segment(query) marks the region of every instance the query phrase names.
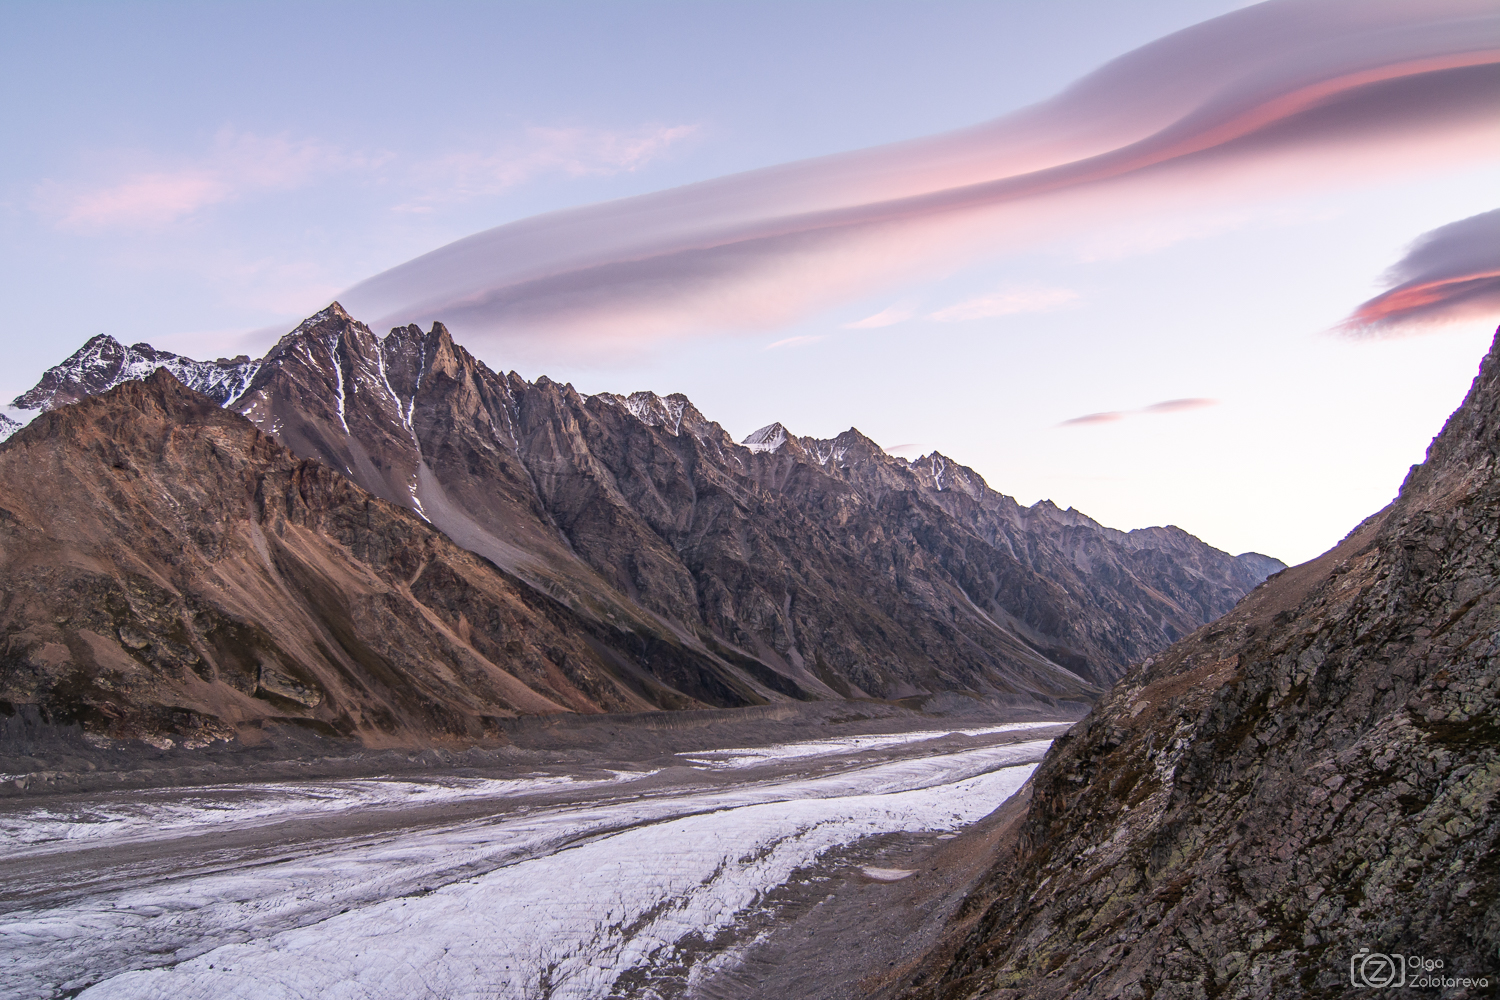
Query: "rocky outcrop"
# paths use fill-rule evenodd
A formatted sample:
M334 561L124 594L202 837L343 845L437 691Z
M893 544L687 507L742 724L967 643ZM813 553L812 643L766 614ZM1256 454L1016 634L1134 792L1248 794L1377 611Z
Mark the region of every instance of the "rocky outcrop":
M381 339L334 303L285 336L257 366L243 393L226 404L294 451L336 469L376 496L414 511L459 543L593 622L667 636L714 662L759 699L905 698L955 690L994 700L1046 704L1087 701L1114 680L1126 665L1221 614L1279 562L1258 556L1231 557L1174 528L1119 533L1047 502L1028 509L989 489L977 474L935 454L913 464L893 457L853 429L831 441L798 438L776 424L739 445L681 395L581 395L568 385L495 373L454 342L442 325L397 328Z
M762 702L729 666L686 647L667 630L635 630L586 619L455 544L411 511L376 498L321 462L298 457L244 419L161 371L41 416L0 447L0 573L6 582L0 608L0 711L25 709L55 723L81 722L88 731L111 737L194 743L246 734L267 722L294 724L387 746L494 738L498 720L524 714L689 708Z
M1500 967L1500 669L1500 342L1499 335L1467 398L1408 477L1397 499L1321 558L1271 577L1232 612L1137 667L1055 746L1030 782L1030 806L1008 830L990 875L970 899L948 943L905 977L908 997L1278 997L1363 995L1386 974L1424 988L1439 974L1437 996L1491 996ZM1406 958L1398 968L1370 955Z

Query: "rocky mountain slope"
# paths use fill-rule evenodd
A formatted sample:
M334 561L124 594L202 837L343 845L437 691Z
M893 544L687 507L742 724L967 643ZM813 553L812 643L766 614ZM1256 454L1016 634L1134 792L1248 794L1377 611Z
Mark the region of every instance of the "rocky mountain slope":
M372 496L323 463L298 457L240 417L162 371L42 415L0 449L0 697L6 715L26 706L50 722L79 722L101 736L196 743L248 733L267 721L302 725L326 734L356 735L372 746L483 740L502 718L533 713L623 711L751 703L761 699L732 670L667 638L588 621L459 547L412 512Z
M1500 339L1499 335L1467 397L1406 480L1397 499L1324 556L1271 578L1229 614L1136 668L1055 746L1030 782L1030 803L1002 837L995 864L943 947L903 978L907 997L1279 997L1364 995L1387 974L1410 985L1440 966L1444 996L1490 996L1500 978L1500 669ZM1401 969L1362 951L1407 958ZM1465 988L1461 978L1487 978L1487 988Z
M1028 509L989 489L978 475L937 454L906 463L852 430L831 441L797 438L775 424L739 445L681 395L582 396L567 385L494 372L454 343L443 326L401 328L380 339L335 304L299 325L251 370L243 391L226 403L299 455L315 458L390 503L410 508L454 540L590 620L662 636L732 668L758 698L916 697L954 689L1000 700L1088 699L1115 679L1124 667L1226 611L1279 562L1260 556L1229 557L1174 527L1120 533L1045 502ZM23 399L37 407L99 389L75 373L89 368L74 357Z

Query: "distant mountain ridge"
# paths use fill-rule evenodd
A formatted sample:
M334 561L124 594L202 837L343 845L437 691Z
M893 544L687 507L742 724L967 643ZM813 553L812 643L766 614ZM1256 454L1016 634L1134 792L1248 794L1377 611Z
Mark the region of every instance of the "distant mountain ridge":
M1253 553L1232 557L1173 527L1120 532L1046 502L1027 508L988 487L978 474L935 452L913 462L891 456L853 429L829 441L794 436L776 423L737 443L680 394L580 395L570 385L494 372L455 343L444 327L401 327L379 338L335 303L300 324L258 362L243 358L201 362L96 338L16 401L42 411L120 384L154 361L302 456L316 459L386 501L411 509L459 544L590 620L669 639L720 666L729 704L786 698L919 698L944 690L1038 705L1092 697L1138 660L1223 613L1281 563Z
M262 363L243 355L236 358L199 362L166 351L158 351L144 343L126 347L108 335L100 334L91 338L72 356L46 372L36 386L11 402L17 409L45 411L94 395L127 381L144 379L163 366L186 386L225 406L243 393Z

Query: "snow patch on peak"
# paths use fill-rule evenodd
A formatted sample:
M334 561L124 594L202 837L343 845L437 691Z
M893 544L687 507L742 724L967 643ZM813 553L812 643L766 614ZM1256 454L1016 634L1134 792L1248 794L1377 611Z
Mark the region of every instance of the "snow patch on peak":
M277 346L266 356L269 358L287 350L291 350L304 339L306 335L331 322L349 325L356 327L364 327L348 313L336 302L305 319L279 340Z
M60 364L48 370L34 387L14 400L13 407L32 412L50 410L108 390L124 382L148 378L159 368L164 368L187 387L207 395L222 406L242 394L262 364L243 355L236 358L202 362L155 349L145 342L125 347L113 338L102 334L90 339L82 348ZM22 419L11 413L11 420Z
M841 444L839 439L829 440L804 438L799 441L815 461L821 466L832 464L837 467L842 465L850 450L846 444Z
M742 440L741 444L752 452L759 453L767 453L777 451L788 439L788 432L784 426L777 422L756 430Z
M338 417L346 435L351 434L346 418L346 397L344 385L344 375L338 352L338 337L330 334L329 341L329 353L333 365L335 381Z
M981 499L989 490L987 483L976 472L935 451L912 461L911 467L919 476L928 480L928 485L939 492L950 491L961 492L975 499Z
M349 322L358 322L336 301L304 320L294 332L299 332L306 329L331 320L341 320Z
M622 401L626 409L648 426L662 427L675 436L680 433L683 416L689 404L685 396L678 394L663 398L650 391L642 391L631 394Z
M934 455L931 459L931 471L935 488L939 491L944 490L944 480L948 470L946 461Z

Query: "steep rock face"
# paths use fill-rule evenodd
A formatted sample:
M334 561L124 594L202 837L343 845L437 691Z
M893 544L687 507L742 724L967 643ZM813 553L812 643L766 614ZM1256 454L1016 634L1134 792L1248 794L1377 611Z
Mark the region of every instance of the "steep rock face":
M928 546L937 562L986 613L1017 621L1030 637L1075 670L1106 686L1120 677L1125 665L1156 651L1223 614L1266 576L1285 567L1280 561L1251 552L1234 558L1176 527L1155 527L1126 532L1104 527L1076 510L1061 510L1047 500L1027 508L991 489L979 474L936 452L910 463L890 455L853 429L832 440L789 438L779 424L756 433L767 437L755 449L763 453L786 452L793 462L812 464L849 484L876 504L922 509L927 523L912 542Z
M1446 995L1489 995L1496 981L1500 913L1500 507L1500 339L1499 335L1467 398L1408 477L1397 499L1321 558L1274 576L1226 616L1133 671L1054 747L1031 781L1029 809L1009 833L987 882L966 904L969 925L912 977L912 997L1259 997L1364 995L1350 968L1361 950L1440 961L1445 977L1488 977L1490 990L1451 989Z
M745 462L753 457L681 396L581 396L568 385L496 374L454 343L439 323L427 334L414 327L395 330L381 342L335 305L282 339L245 395L231 404L300 453L315 455L379 494L410 506L458 541L585 614L674 637L722 663L725 683L751 698L900 697L954 689L1018 701L1089 698L1096 690L1032 643L985 619L950 581L940 580L943 620L934 621L930 604L914 603L903 579L888 579L903 554L888 554L878 573L851 550L851 541L880 536L879 527L825 521L795 501L760 489Z
M586 620L454 544L411 512L372 496L321 462L299 458L244 419L162 372L43 415L0 448L0 573L6 581L0 617L0 708L31 705L53 721L76 720L107 736L202 741L269 720L290 721L380 744L483 739L499 717L550 712L630 711L746 702L717 678L715 664L679 645Z
M591 620L686 647L718 671L727 703L785 698L908 697L947 689L1024 702L1092 697L1130 662L1219 615L1278 563L1265 557L1231 557L1176 529L1117 532L1046 503L1028 509L991 490L975 473L935 454L914 464L892 457L854 430L830 442L797 437L775 424L739 445L681 395L582 396L567 385L495 373L454 343L443 326L398 328L380 339L335 303L281 339L230 405L298 454L316 458L383 499L410 508L458 542Z
M998 697L1036 693L1061 697L1086 693L1088 688L1013 630L988 619L928 557L906 526L871 508L856 491L803 465L770 489L760 457L738 446L683 398L638 394L629 398L598 396L574 405L581 446L564 464L574 470L549 505L569 511L564 526L631 515L662 542L655 564L637 564L623 583L641 600L762 660L805 689L824 695L901 697L939 690L967 690ZM609 562L616 529L603 523L583 551L587 557ZM558 393L556 403L569 405L568 393Z
M278 344L245 394L230 405L299 453L314 456L384 498L408 507L465 547L560 600L591 621L634 631L646 644L687 645L714 676L695 678L689 688L716 705L742 705L806 693L774 676L768 688L753 675L768 673L757 660L749 673L720 656L690 632L640 606L613 584L620 570L599 552L595 564L581 558L576 546L588 547L592 536L584 525L573 524L573 538L558 526L543 497L556 494L560 470L553 457L577 432L576 422L552 405L551 394L514 376L500 377L454 344L440 323L427 334L415 327L399 328L381 341L335 304L302 324ZM663 542L629 517L614 517L604 529L632 565L644 565ZM527 438L536 442L531 469L518 452ZM682 676L661 676L666 684L684 683Z

